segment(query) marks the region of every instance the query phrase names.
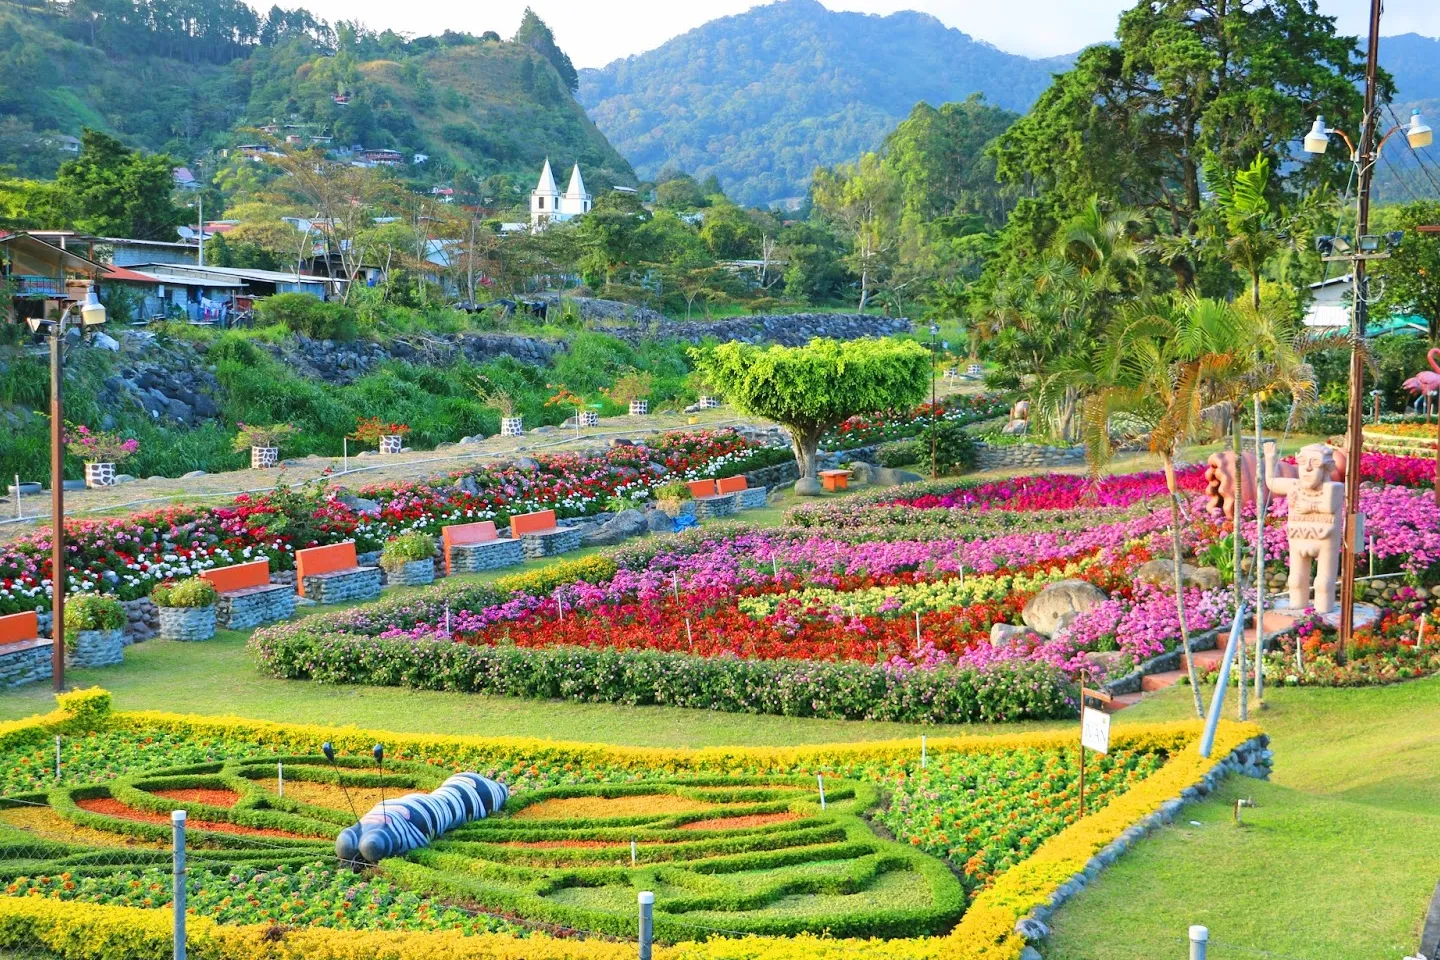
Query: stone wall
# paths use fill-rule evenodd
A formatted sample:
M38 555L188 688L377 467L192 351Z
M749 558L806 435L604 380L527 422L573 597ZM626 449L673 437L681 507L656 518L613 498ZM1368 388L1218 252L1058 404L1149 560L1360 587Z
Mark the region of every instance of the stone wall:
M776 343L788 346L800 346L817 337L851 340L866 337L883 337L910 331L912 327L910 320L855 314L807 314L740 317L717 320L661 321L631 326L615 326L597 325L597 329L630 341L659 338L698 343L708 337L724 342L734 340L750 343Z
M0 689L7 689L42 680L51 680L53 676L53 652L51 640L38 640L13 645L0 654Z
M157 635L159 631L159 610L147 596L128 601L121 601L126 615L126 625L123 631L125 645L147 640ZM48 608L37 613L38 634L42 637L53 636L51 629L53 617Z
M339 342L311 339L300 334L281 344L265 346L271 353L302 376L338 384L348 384L392 359L428 366L444 366L461 359L481 364L509 355L522 362L542 366L550 364L556 354L564 352L565 344L516 335L483 333L445 335L430 335L410 341L394 340L383 343L364 341Z
M976 470L1034 468L1050 468L1085 464L1085 450L1083 446L1071 447L1060 447L1036 444L1025 444L994 446L982 442L977 444Z

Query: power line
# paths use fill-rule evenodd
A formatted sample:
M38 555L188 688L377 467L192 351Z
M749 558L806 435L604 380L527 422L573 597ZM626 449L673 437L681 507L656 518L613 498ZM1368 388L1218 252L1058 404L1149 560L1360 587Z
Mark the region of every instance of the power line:
M1440 196L1440 180L1430 171L1425 154L1419 149L1412 149L1420 168L1437 192L1437 196ZM1397 127L1403 127L1402 122L1391 105L1387 105L1387 110Z
M1407 179L1401 176L1399 171L1386 155L1381 154L1381 158L1387 169L1395 180L1404 190L1413 202L1420 202L1420 198L1412 188Z

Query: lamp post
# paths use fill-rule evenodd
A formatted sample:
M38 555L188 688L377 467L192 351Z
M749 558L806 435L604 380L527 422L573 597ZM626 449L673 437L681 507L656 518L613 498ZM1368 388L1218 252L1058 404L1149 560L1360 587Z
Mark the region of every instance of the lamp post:
M204 242L203 195L197 197L197 201L195 205L197 209L197 232L198 254L198 266L205 266Z
M62 396L62 353L65 322L75 308L79 306L82 326L100 325L106 321L106 309L100 303L92 285L83 304L70 304L54 322L38 317L26 321L34 333L46 328L50 342L51 404L52 568L52 673L55 693L64 691L64 597L66 574L64 525L63 469L64 463Z
M939 327L937 323L932 322L929 327L930 339L930 348L932 356L931 413L931 439L932 481L938 479L937 443L937 420L938 416L936 390L937 339L939 332Z
M1303 142L1305 152L1318 155L1325 153L1331 132L1340 134L1351 151L1351 159L1359 173L1356 244L1353 249L1331 237L1334 251L1343 254L1329 259L1345 259L1353 262L1354 316L1351 326L1352 351L1350 366L1344 530L1339 640L1347 658L1354 627L1354 605L1359 523L1360 466L1363 449L1364 360L1362 348L1368 313L1367 260L1386 256L1379 251L1379 237L1369 237L1370 196L1374 167L1386 141L1402 128L1412 149L1429 146L1434 135L1415 110L1407 127L1395 126L1376 142L1378 51L1382 0L1371 0L1363 118L1357 147L1343 131L1326 127L1323 117L1317 117Z

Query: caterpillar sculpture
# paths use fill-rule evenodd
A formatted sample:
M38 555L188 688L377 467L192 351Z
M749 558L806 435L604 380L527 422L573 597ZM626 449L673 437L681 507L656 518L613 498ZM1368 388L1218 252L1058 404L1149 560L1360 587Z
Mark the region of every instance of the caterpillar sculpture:
M426 845L447 831L476 819L482 819L500 809L509 798L509 790L505 785L474 773L458 773L448 779L432 793L413 793L379 803L355 824L342 831L336 839L336 853L343 861L377 863L384 858L399 856Z

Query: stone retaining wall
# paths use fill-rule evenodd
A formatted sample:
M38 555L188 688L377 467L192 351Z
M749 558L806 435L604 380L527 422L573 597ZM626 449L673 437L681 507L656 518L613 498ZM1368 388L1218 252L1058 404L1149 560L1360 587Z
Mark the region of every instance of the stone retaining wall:
M710 338L723 342L774 343L789 346L801 346L818 337L849 340L867 337L885 337L912 331L910 320L857 314L800 313L796 314L730 318L719 320L662 321L622 326L597 325L596 329L633 342L655 338L679 340L694 343Z
M7 689L42 680L51 680L53 676L53 646L50 640L38 640L16 645L11 649L0 654L0 688Z
M211 639L215 634L217 619L216 606L200 608L159 607L160 636L165 639L191 642Z
M1049 468L1079 465L1085 463L1085 450L1084 446L1072 447L1060 447L1036 444L1025 444L994 446L981 442L976 445L976 468L980 470L1034 468Z
M350 601L374 599L380 595L382 588L381 570L377 567L361 567L336 575L306 576L305 581L305 598L320 604L333 604Z
M295 596L293 583L287 584L272 584L273 589L258 588L221 595L217 601L217 618L219 623L231 630L250 630L263 624L287 619L295 613Z

